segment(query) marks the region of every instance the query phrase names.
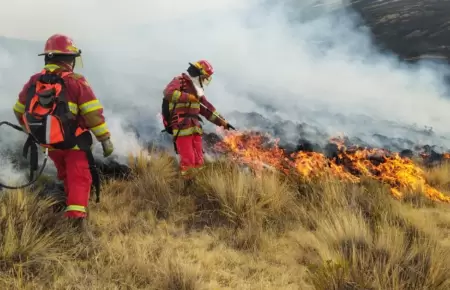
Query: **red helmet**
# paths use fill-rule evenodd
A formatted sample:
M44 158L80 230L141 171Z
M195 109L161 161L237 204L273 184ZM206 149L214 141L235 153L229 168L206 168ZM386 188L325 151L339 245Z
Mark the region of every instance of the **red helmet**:
M199 69L202 76L204 76L207 78L211 77L213 75L214 71L213 67L212 66L208 61L204 60L200 60L198 61L192 64L192 65Z
M189 63L191 66L196 68L194 69L198 71L194 74L200 74L199 76L200 82L202 86L207 86L210 84L214 70L212 66L208 61L204 60L200 60L198 61L193 63Z
M44 52L40 54L39 55L39 56L44 55L67 55L80 56L81 54L81 50L76 47L73 43L72 39L70 37L60 34L55 34L51 36L50 36L46 42Z

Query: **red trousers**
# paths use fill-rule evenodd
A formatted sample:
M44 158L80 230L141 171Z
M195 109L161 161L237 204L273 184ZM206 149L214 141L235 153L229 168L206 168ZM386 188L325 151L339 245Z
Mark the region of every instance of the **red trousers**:
M178 152L180 156L180 167L181 175L185 178L190 180L193 176L193 171L202 167L204 163L203 151L202 136L200 135L192 135L188 136L181 136L177 137L176 141L176 145Z
M65 192L67 197L66 202L67 206L66 209L65 216L69 218L83 218L87 216L86 211L88 204L92 180L87 157L85 152L78 150L55 150L53 151L49 151L49 157L54 163L57 170L57 175L59 179L64 181Z

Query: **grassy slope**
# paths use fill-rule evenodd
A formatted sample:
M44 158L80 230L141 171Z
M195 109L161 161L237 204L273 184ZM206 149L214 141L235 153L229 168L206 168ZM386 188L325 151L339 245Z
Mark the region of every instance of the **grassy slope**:
M308 182L267 173L255 176L230 164L218 162L210 165L206 171L188 191L182 191L173 160L164 156L147 163L140 159L135 169L137 177L129 182L112 181L104 185L102 203L90 207L90 227L94 237L93 241L77 234L63 221L51 212L51 201L38 200L24 192L12 192L0 199L0 289L450 289L450 206L432 202L418 194L409 194L402 202L392 198L387 188L368 179L360 185L345 184L331 179L325 179ZM445 166L427 173L430 181L444 189L450 186L449 167Z

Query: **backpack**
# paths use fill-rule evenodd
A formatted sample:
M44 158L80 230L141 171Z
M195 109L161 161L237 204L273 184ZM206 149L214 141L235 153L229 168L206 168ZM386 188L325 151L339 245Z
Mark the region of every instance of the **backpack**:
M22 117L27 131L32 137L34 141L44 147L59 149L69 149L77 145L77 135L81 135L85 130L79 128L76 118L70 110L66 97L66 87L63 78L72 73L70 72L65 72L58 74L50 73L44 70L37 81L31 85L27 93L27 97L25 107L25 112Z
M175 103L174 106L171 111L169 108L170 102L168 101L163 97L161 112L164 129L160 132L166 132L171 135L173 135L172 122L173 113L176 107ZM183 91L185 87L185 83L183 78L181 77L177 77L178 79L181 83L180 91Z
M164 98L163 97L162 106L162 119L164 127L164 130L160 131L162 132L166 132L171 135L173 135L173 131L171 121L172 116L175 109L175 105L172 110L169 110L169 105L170 103Z

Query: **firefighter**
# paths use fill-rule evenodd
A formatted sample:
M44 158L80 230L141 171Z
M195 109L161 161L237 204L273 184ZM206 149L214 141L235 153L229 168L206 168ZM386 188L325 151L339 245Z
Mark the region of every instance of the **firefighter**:
M28 133L34 128L24 112L33 114L33 108L29 105L33 98L41 96L34 91L37 83L42 86L40 82L42 76L61 76L65 85L65 96L67 107L73 117L72 120L77 127L76 134L74 138L77 142L75 146L62 149L54 148L49 145L49 157L54 163L57 170L58 179L63 180L66 196L66 206L64 216L81 224L87 216L87 209L91 186L93 179L90 169L90 165L93 159L91 150L93 142L91 132L102 145L104 157L111 155L114 149L103 113L103 107L83 75L73 72L76 58L81 56L81 50L76 47L68 36L56 34L47 39L43 53L38 56L44 56L45 65L42 71L33 75L23 87L19 94L18 99L13 109L18 121ZM46 134L52 138L57 138L58 128L53 122L51 130Z
M180 157L180 171L183 178L188 181L191 181L197 171L203 168L204 160L203 154L202 137L203 132L201 124L202 120L200 116L201 115L214 124L228 129L233 128L216 110L214 106L208 101L204 94L204 89L211 81L214 72L213 68L209 62L205 60L200 60L194 63L190 63L187 72L173 78L163 91L164 98L169 104L170 118L169 122L174 140L175 147Z

